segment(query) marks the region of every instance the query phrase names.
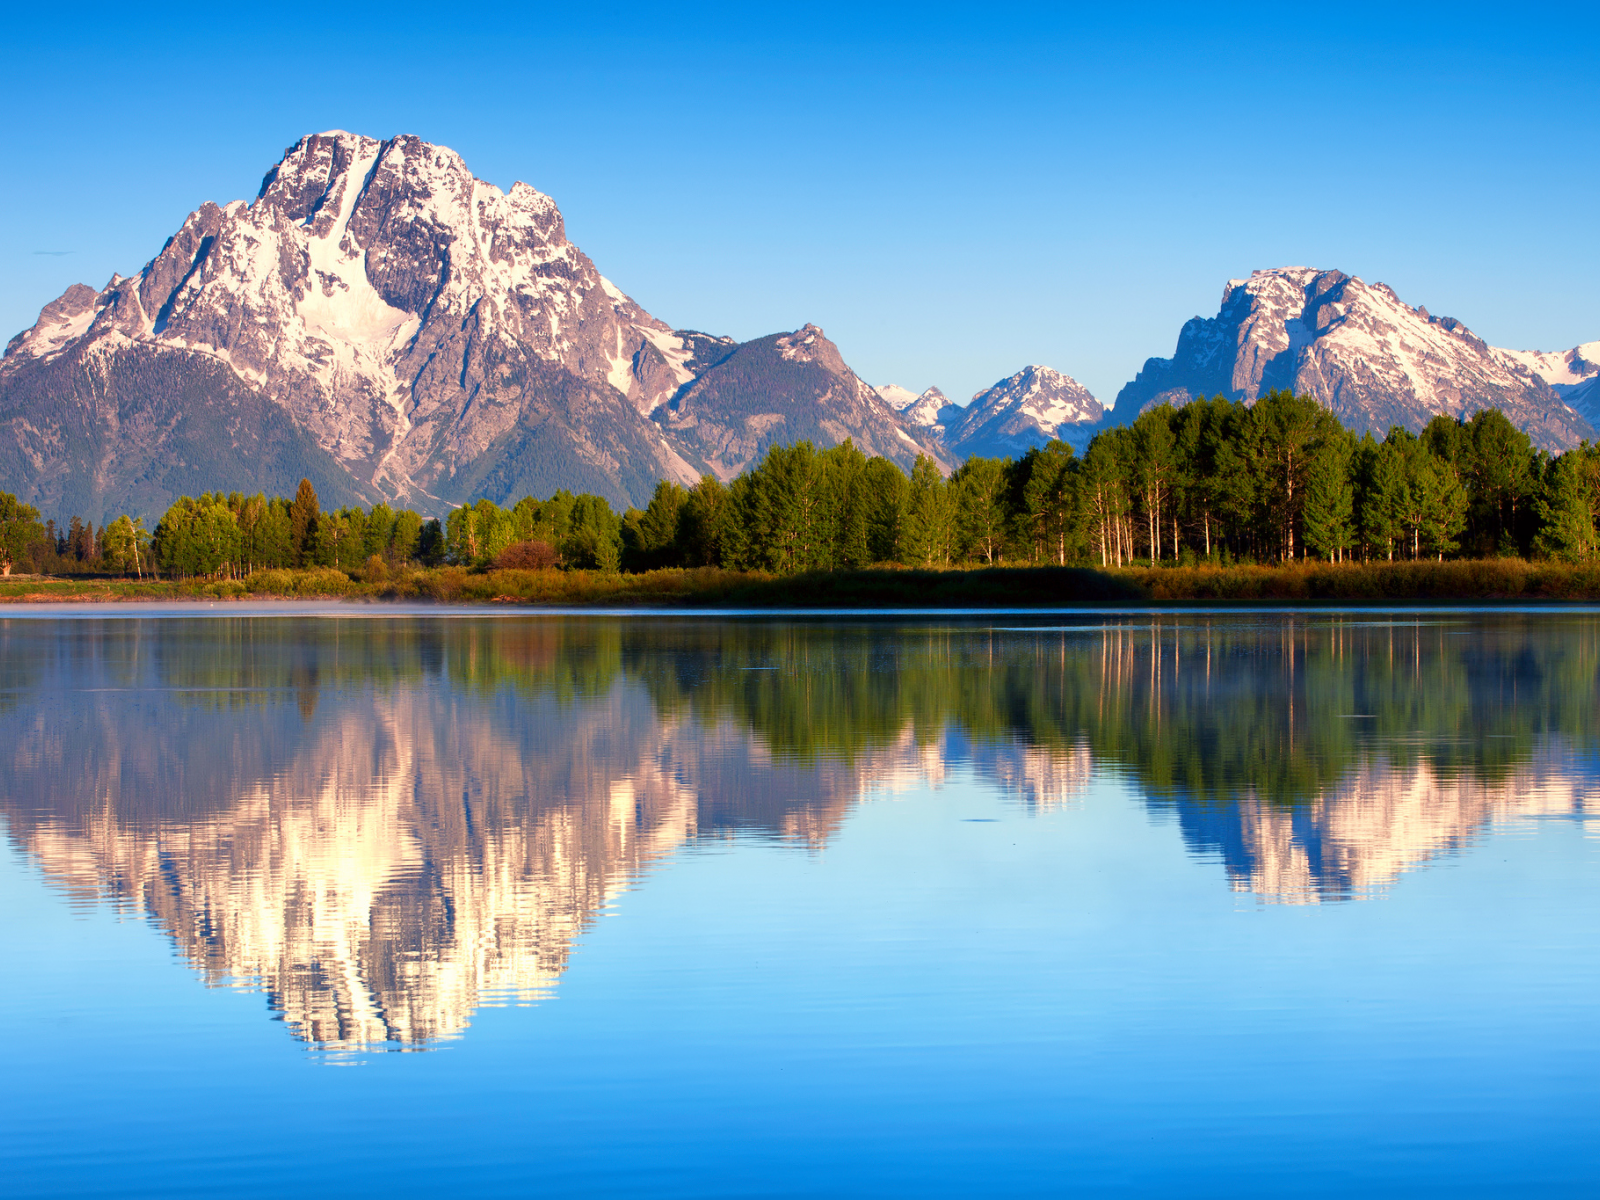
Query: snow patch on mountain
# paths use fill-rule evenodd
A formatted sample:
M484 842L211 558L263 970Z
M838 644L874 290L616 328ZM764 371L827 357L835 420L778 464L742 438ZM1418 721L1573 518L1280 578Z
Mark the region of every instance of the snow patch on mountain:
M1043 365L1031 365L977 394L946 428L945 442L960 453L1018 457L1029 449L1059 438L1081 449L1102 424L1107 411L1087 389L1069 376Z
M1193 318L1182 329L1173 358L1151 360L1117 396L1117 419L1126 421L1150 405L1216 394L1250 402L1274 388L1289 388L1316 398L1352 427L1383 433L1393 424L1419 429L1438 413L1461 417L1486 407L1499 407L1542 446L1561 449L1594 432L1525 361L1490 347L1459 321L1406 305L1390 287L1329 270L1288 267L1253 272L1248 279L1228 281L1216 318Z
M79 286L45 308L37 325L12 341L0 370L91 343L200 354L219 360L285 407L362 482L397 497L428 489L426 482L514 434L535 372L554 370L616 391L641 415L655 410L691 377L686 340L637 306L568 241L554 200L521 181L506 192L473 177L456 153L409 136L383 141L335 131L301 139L267 175L255 200L202 205L138 276L115 280L98 294ZM595 468L610 472L628 466L612 452L596 451ZM695 477L687 465L673 473Z
M1563 352L1497 350L1497 353L1535 374L1564 396L1586 382L1600 375L1600 341L1593 341Z
M917 402L920 394L893 383L874 387L875 392L893 409L898 412L903 412Z
M929 430L940 436L944 433L948 425L960 417L964 409L949 400L937 387L930 387L918 396L913 404L903 411L902 416L910 425Z

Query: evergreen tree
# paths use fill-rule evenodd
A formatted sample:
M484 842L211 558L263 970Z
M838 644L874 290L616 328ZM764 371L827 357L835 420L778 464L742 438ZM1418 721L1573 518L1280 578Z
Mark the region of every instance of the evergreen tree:
M982 560L987 565L994 565L1003 558L1004 546L1011 517L1008 500L1007 471L1010 461L973 456L949 480L958 526L958 535L962 556Z
M621 517L612 510L604 497L586 494L574 497L567 524L566 536L558 548L566 565L578 568L614 572L619 569L621 552Z
M680 543L679 556L687 565L699 567L719 565L723 560L723 539L728 516L728 489L713 475L705 474L686 495L680 515L679 532Z
M315 529L320 513L320 507L317 495L309 479L303 478L289 509L294 565L304 565L312 552Z
M1063 564L1067 561L1068 545L1074 526L1074 460L1072 448L1057 438L1040 448L1031 449L1023 458L1022 511L1019 518L1033 562L1045 561Z
M950 492L947 482L931 458L918 454L911 476L908 501L904 521L903 559L907 564L926 567L948 565L953 540L954 526Z
M863 482L869 550L873 562L898 562L904 559L906 552L906 525L910 499L910 481L896 464L882 457L872 457L866 464Z
M436 566L444 560L446 549L444 532L440 522L436 519L430 519L421 525L417 540L415 558L427 566Z
M622 519L623 563L629 570L643 571L676 564L679 560L679 526L688 494L678 483L664 480L658 483L650 502L644 511L629 508Z
M1344 558L1355 542L1354 499L1351 477L1355 443L1346 430L1341 429L1326 438L1316 447L1306 472L1303 510L1304 540L1307 548L1331 562Z

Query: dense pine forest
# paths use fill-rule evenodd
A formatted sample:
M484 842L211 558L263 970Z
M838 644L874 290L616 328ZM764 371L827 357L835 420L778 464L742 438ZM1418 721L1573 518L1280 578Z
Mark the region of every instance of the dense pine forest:
M690 489L663 480L646 509L616 513L604 497L563 492L502 507L486 499L454 510L444 523L384 505L323 511L306 481L293 498L213 494L179 498L151 532L126 515L98 529L76 517L62 527L0 493L0 562L6 570L234 578L265 570L321 567L373 577L406 565L475 568L559 568L635 572L667 567L711 567L785 575L859 569L882 563L934 569L966 565L1140 566L1522 557L1583 561L1600 550L1600 448L1586 444L1551 458L1494 409L1461 421L1438 416L1418 435L1397 427L1386 438L1356 437L1311 398L1276 390L1251 406L1219 396L1180 407L1160 406L1097 436L1081 457L1059 440L1013 459L971 458L947 480L932 461L920 457L909 476L888 459L866 457L849 442L822 451L807 442L771 447L756 466L727 485L708 475Z

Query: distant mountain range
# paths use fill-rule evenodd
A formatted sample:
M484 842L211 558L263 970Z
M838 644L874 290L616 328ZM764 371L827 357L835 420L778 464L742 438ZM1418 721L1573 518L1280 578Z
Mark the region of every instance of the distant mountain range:
M978 393L965 407L953 404L935 387L919 395L893 384L878 388L878 393L909 423L943 445L950 454L961 460L974 455L1018 458L1030 448L1058 437L1081 450L1106 420L1106 411L1087 389L1068 376L1045 366L1032 365Z
M1355 428L1421 427L1433 414L1501 407L1542 446L1559 450L1593 434L1600 408L1600 341L1553 354L1493 349L1456 321L1405 306L1390 289L1332 271L1282 267L1228 284L1218 316L1188 321L1172 359L1150 359L1108 412L1082 385L1054 369L1031 365L956 406L941 391L867 386L815 325L746 342L668 326L640 308L567 239L555 201L522 182L505 192L474 177L455 152L405 135L384 142L337 131L301 139L267 175L254 201L201 205L141 272L95 289L78 283L48 305L0 358L0 486L53 514L158 516L177 494L213 489L290 493L306 475L327 504L398 502L434 515L479 495L502 501L567 488L641 505L661 477L688 482L707 471L729 480L776 443L853 441L906 467L921 453L950 469L972 454L1016 456L1057 436L1082 449L1096 432L1153 404L1219 392L1248 402L1274 386L1310 392Z

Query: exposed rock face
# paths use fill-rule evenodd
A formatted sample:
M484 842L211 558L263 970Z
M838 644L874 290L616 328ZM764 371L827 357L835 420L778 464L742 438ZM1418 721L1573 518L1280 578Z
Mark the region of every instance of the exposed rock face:
M434 512L481 494L500 499L564 486L642 502L658 478L693 479L702 465L691 436L688 459L648 417L735 347L731 340L671 330L617 289L567 238L555 201L522 182L505 192L474 177L456 153L405 135L385 142L336 131L302 139L267 176L255 201L202 205L140 274L94 291L78 284L44 309L37 325L12 340L0 365L0 485L35 502L97 516L130 507L150 515L181 491L197 491L243 473L250 487L291 492L301 469L329 496L397 500ZM293 426L273 436L301 466L265 463L238 441L238 425L257 421L244 395L277 407ZM192 449L178 469L162 437L129 438L132 427L186 420ZM189 401L175 411L145 381L158 375ZM899 425L891 412L871 430L878 441ZM818 436L843 414L832 411L808 425ZM836 440L858 431L840 424Z
M891 406L845 364L837 348L817 326L808 324L794 333L769 336L738 345L700 375L655 415L684 455L729 480L759 458L768 446L806 439L827 447L851 438L864 453L886 457L909 469L921 453L948 467L949 460L934 439L914 436Z
M1045 366L1032 365L978 394L945 429L945 443L960 456L1017 457L1058 437L1081 451L1102 424L1106 410L1088 390L1069 376Z
M1600 420L1600 341L1585 343L1565 352L1516 351L1502 350L1496 352L1514 363L1529 370L1547 383L1575 411L1592 425Z
M1229 281L1217 317L1192 319L1183 327L1173 358L1148 360L1136 379L1121 389L1116 402L1117 419L1127 421L1148 406L1218 394L1249 402L1277 387L1313 396L1353 428L1382 434L1395 424L1419 430L1437 413L1461 417L1487 407L1499 407L1541 447L1559 450L1595 433L1586 420L1570 408L1545 380L1514 355L1490 347L1457 320L1431 316L1426 309L1407 306L1384 284L1371 285L1341 272L1294 267L1254 272L1248 280Z

